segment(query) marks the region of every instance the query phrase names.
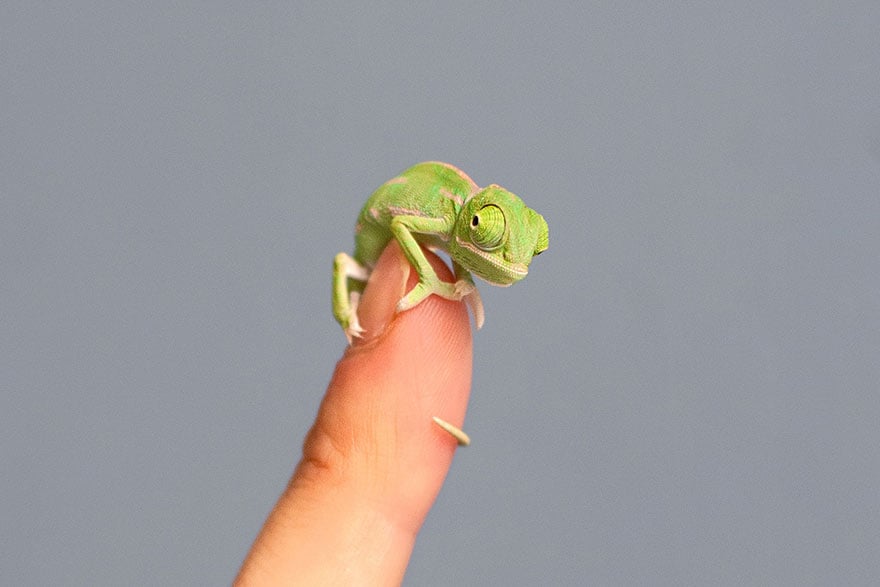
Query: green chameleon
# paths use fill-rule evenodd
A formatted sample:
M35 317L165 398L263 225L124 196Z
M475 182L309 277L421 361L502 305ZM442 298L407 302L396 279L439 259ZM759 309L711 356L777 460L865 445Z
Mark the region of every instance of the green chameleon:
M432 293L454 301L464 300L472 310L477 328L482 326L484 319L483 305L470 273L494 285L506 286L525 278L532 258L548 248L548 225L542 216L526 206L516 195L495 184L481 189L463 172L450 164L438 162L423 162L410 168L381 186L371 195L360 212L355 228L355 257L340 252L335 258L333 280L333 313L349 340L364 334L357 317L358 301L370 274L381 253L393 237L398 241L404 254L418 274L419 283L397 303L396 312L412 309ZM441 282L420 247L446 251L452 262L456 283ZM467 435L435 417L439 425L454 435L463 445Z

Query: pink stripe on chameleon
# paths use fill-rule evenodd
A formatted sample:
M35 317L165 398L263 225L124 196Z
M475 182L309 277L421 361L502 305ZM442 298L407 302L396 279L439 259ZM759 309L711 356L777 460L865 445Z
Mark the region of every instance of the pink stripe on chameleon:
M412 216L427 217L427 214L420 210L415 209L411 209L398 206L388 205L387 210L394 216Z
M426 163L438 165L445 168L455 172L461 179L468 183L473 193L479 190L479 186L464 172L458 168L450 164L444 162L436 161L430 161Z
M459 196L445 189L440 189L440 194L444 197L452 200L459 206L463 206L463 199Z

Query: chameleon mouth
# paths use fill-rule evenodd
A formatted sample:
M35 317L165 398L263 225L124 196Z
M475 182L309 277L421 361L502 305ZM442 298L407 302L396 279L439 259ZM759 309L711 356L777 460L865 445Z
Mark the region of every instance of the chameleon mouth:
M487 263L498 270L490 278L481 274L481 272L474 271L477 276L486 281L495 285L509 285L523 279L528 273L528 266L523 263L514 263L506 261L488 252L478 248L470 242L466 242L456 237L457 243L463 248L484 260Z

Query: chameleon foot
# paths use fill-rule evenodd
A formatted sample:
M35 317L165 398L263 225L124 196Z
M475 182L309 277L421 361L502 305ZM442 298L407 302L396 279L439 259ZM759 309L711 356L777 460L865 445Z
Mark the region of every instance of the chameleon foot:
M346 336L348 340L350 346L354 337L361 338L366 330L359 324L357 312L358 305L360 296L360 292L352 292L350 295L351 308L350 312L350 316L348 320L348 325L344 330Z
M458 428L435 415L432 419L438 426L455 438L460 446L468 446L470 443L470 439L468 435Z
M480 329L483 325L485 316L483 306L479 292L473 282L466 280L458 280L454 284L439 281L433 286L420 282L405 296L399 301L396 307L396 313L401 313L416 306L431 294L435 294L443 298L455 301L464 301L471 310L474 316L476 329Z
M473 282L461 279L455 282L452 296L448 299L459 300L464 299L474 291L477 289Z

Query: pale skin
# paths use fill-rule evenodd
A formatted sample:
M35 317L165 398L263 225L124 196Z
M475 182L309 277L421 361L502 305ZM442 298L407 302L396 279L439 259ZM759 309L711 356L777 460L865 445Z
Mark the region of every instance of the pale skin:
M472 338L466 304L431 296L409 312L396 313L396 301L418 282L399 246L392 241L377 262L362 297L359 312L365 335L354 340L337 365L314 424L304 442L302 458L288 485L263 526L241 568L235 585L396 585L402 581L417 534L444 481L456 449L456 442L431 422L431 414L443 412L451 422L462 423L471 386ZM425 255L440 278L451 280L452 274L434 254Z
M484 311L472 274L494 285L508 286L526 277L532 258L548 248L548 226L543 217L528 207L514 194L495 184L482 189L463 172L450 164L439 162L425 162L413 166L379 187L366 202L356 222L354 257L339 252L334 261L333 286L333 313L350 342L366 333L357 315L360 294L382 251L392 239L401 246L403 253L418 275L418 282L396 303L396 312L403 312L413 308L433 294L452 301L464 300L472 310L477 329L483 325ZM451 259L455 278L452 282L441 280L425 257L424 248L445 251ZM434 415L434 422L454 437L463 447L471 441L458 427Z

